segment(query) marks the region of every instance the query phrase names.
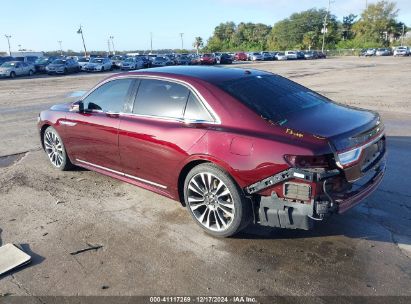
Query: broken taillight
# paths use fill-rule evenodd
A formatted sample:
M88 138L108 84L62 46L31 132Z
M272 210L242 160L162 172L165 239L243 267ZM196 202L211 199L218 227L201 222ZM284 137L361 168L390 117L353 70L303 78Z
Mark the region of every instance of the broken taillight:
M295 155L284 155L284 158L287 163L292 167L299 168L329 168L330 166L330 156L324 155L317 156Z

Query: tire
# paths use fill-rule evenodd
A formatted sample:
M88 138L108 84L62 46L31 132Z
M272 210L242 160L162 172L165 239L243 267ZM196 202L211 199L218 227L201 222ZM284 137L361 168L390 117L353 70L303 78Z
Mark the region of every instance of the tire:
M14 79L16 76L16 74L13 70L10 74L10 78Z
M103 66L101 69L101 72L104 72L105 70L105 68Z
M34 73L32 70L29 70L29 76L32 76Z
M73 165L67 155L64 144L61 138L58 133L54 128L50 126L45 131L43 135L43 143L44 149L48 157L50 162L54 168L62 171L66 171L72 169Z
M67 75L68 73L68 71L66 67L64 70L64 75Z
M214 164L206 163L197 166L192 169L185 178L184 187L184 198L187 210L191 215L196 223L208 233L217 237L229 237L237 233L246 227L251 221L251 202L247 199L242 191L230 175Z

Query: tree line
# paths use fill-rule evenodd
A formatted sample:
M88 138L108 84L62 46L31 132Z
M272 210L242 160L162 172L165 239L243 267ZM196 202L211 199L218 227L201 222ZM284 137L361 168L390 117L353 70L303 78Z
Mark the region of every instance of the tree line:
M326 21L325 49L348 48L358 48L381 47L395 45L401 43L400 38L407 30L405 24L397 20L398 16L398 10L395 3L383 0L370 5L358 16L352 14L343 17L342 21L337 20L336 16L323 9L311 9L294 14L276 23L272 26L259 23L242 23L226 22L218 25L204 47L204 51L214 52L219 51L252 51L298 49L322 49L324 21ZM198 49L204 45L202 37L196 37L193 46Z

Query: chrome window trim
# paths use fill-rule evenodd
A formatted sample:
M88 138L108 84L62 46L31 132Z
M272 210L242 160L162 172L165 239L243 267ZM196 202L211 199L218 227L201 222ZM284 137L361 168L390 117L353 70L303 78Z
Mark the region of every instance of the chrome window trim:
M163 80L176 83L183 85L188 88L190 92L194 92L195 95L200 103L209 113L214 120L206 123L211 124L221 124L221 119L208 103L203 96L199 93L197 89L187 82L179 79L175 79L170 77L165 76L149 75L126 75L122 74L124 75L119 75L105 80L96 86L83 96L79 101L84 101L89 95L103 85L109 82L116 80L127 78L148 79L152 79ZM118 113L121 114L134 115L142 117L158 119L172 120L182 122L186 121L182 118L172 118L160 116L145 115L141 114L129 113Z
M113 173L114 173L121 176L126 177L137 180L138 181L144 182L144 183L159 187L165 189L167 189L167 187L163 185L147 180L134 176L121 172L111 169L98 165L82 160L78 159L75 160L77 161L84 164L100 169Z

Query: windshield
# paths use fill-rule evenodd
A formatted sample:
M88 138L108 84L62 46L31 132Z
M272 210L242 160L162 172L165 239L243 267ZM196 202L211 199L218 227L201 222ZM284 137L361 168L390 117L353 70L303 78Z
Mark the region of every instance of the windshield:
M93 63L103 63L103 59L99 58L95 58L97 59L94 59L90 62Z
M134 58L130 57L126 59L125 62L134 62Z
M259 76L245 77L240 79L236 79L217 84L220 88L250 108L256 113L266 119L276 122L284 120L292 113L317 106L329 102L326 98L296 83L277 75L257 75Z
M5 68L13 67L17 64L14 62L6 62L2 64L1 67L7 67Z
M90 59L88 58L81 58L77 61L80 62L89 62Z
M46 58L39 58L35 60L35 64L44 64L48 62L48 59Z
M166 58L162 57L157 57L156 56L155 61L166 61Z
M58 60L55 60L51 63L56 64L65 64L66 62L66 60L56 59Z

